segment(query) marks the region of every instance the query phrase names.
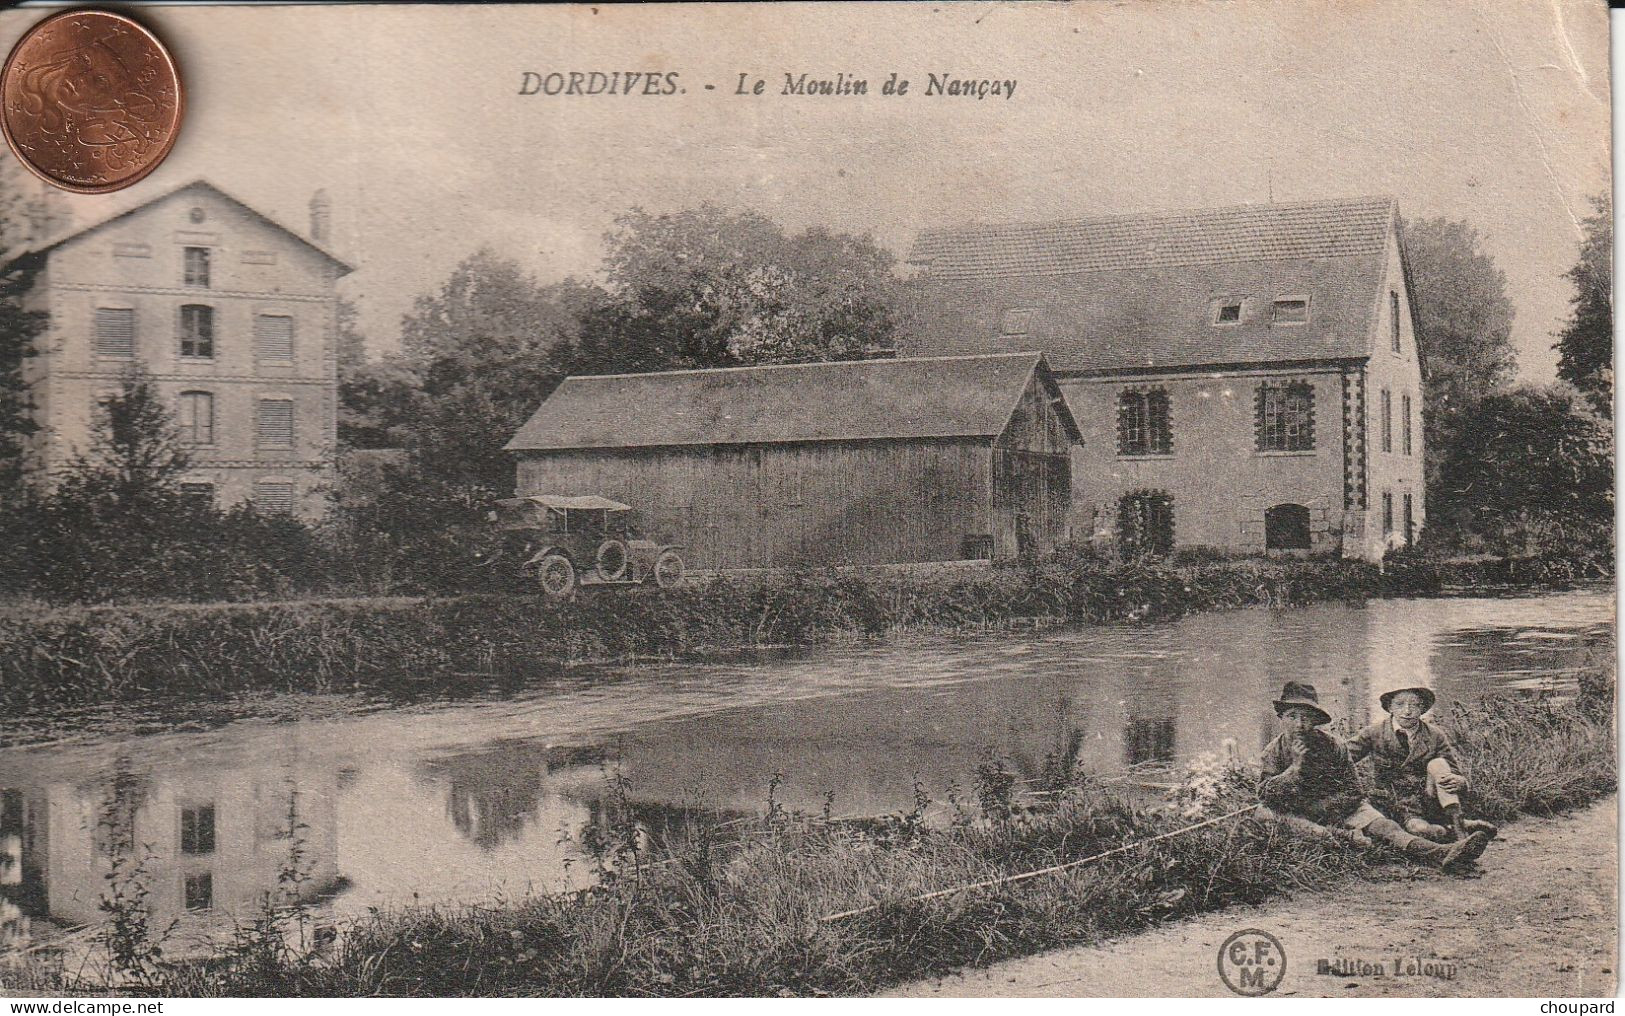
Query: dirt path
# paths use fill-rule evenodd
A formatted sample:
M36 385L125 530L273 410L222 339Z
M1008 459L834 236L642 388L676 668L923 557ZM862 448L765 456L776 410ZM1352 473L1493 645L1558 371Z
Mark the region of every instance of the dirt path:
M1617 798L1612 797L1564 819L1525 819L1507 827L1485 855L1480 875L1463 879L1431 874L1361 884L1337 893L1309 893L1256 908L1227 910L1101 946L1063 950L901 987L892 996L994 997L1073 996L1182 997L1228 995L1216 969L1219 947L1231 933L1248 927L1267 931L1279 938L1289 959L1276 995L1327 996L1484 996L1547 997L1612 996L1616 986L1618 853ZM1384 976L1317 974L1317 960L1383 962ZM1393 974L1396 956L1438 966L1450 974Z

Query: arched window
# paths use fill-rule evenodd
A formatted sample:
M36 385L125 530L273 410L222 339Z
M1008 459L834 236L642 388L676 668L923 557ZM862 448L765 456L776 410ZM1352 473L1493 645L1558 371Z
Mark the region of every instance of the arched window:
M1307 550L1311 548L1309 508L1299 504L1286 503L1270 508L1265 513L1265 537L1267 550Z
M212 445L214 441L214 406L212 393L203 391L184 391L179 395L179 427L181 439L184 443L194 445Z
M189 304L180 307L180 356L186 358L212 358L214 354L213 345L213 308L206 305Z

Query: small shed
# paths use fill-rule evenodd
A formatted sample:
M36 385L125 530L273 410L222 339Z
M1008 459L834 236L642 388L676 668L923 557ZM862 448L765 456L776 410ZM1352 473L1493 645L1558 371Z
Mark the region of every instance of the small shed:
M906 563L1015 556L1025 550L1046 551L1065 538L1071 497L1070 450L1082 438L1042 354L1014 354L855 361L567 378L505 447L517 456L517 494L602 495L631 505L650 534L684 545L689 566L710 569Z

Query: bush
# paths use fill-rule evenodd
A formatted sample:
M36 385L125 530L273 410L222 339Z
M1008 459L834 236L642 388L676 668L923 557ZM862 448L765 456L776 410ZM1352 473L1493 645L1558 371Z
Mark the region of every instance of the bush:
M22 505L0 518L4 592L49 603L96 603L149 599L233 601L304 594L329 586L329 549L307 525L292 517L262 515L245 506L223 513L177 499L138 520L98 504L59 498Z

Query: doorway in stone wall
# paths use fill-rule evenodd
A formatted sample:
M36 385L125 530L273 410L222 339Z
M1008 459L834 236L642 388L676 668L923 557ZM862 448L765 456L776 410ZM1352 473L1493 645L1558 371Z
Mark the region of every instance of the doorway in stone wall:
M1120 552L1126 557L1145 555L1166 555L1172 552L1174 544L1174 518L1172 497L1164 491L1141 490L1130 493L1120 500L1118 515L1118 540Z
M1265 511L1265 538L1267 551L1306 551L1311 548L1310 515L1307 507L1299 504L1285 503L1273 507Z

